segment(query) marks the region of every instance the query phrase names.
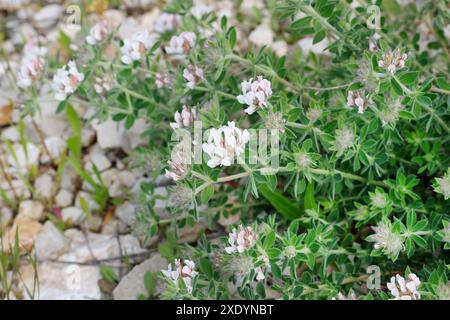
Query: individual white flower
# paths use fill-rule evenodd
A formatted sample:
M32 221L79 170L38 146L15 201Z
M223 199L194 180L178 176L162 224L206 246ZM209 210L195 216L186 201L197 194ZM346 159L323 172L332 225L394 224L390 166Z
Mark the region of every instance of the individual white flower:
M449 168L446 174L441 178L436 178L435 181L434 187L434 191L443 195L445 200L450 199L450 168Z
M214 168L218 166L230 166L232 163L235 157L241 155L244 151L245 144L249 141L250 137L248 130L242 130L236 127L234 122L228 122L228 126L223 126L219 129L211 128L207 142L202 144L203 151L207 153L210 157L207 163L208 167Z
M416 300L420 299L420 294L418 290L421 283L419 278L415 274L411 273L408 276L408 282L404 278L398 274L394 278L393 276L388 284L387 282L387 287L390 291L390 293L394 296L394 300Z
M248 114L252 114L259 108L263 108L267 106L268 99L272 94L271 83L267 80L262 77L263 76L258 76L253 82L253 77L252 79L241 82L242 94L236 97L239 103L248 105L249 107L244 111Z
M375 233L366 238L368 241L375 242L374 247L376 249L380 249L390 258L395 260L398 255L404 248L403 241L401 235L392 231L390 223L386 222L380 222L377 226L371 227Z
M237 252L242 253L247 250L251 248L256 244L257 236L254 232L250 226L244 228L241 224L239 227L239 232L235 227L229 235L228 244L229 242L230 246L225 248L225 251L229 254Z
M168 74L166 73L156 73L155 78L155 82L156 86L160 89L165 88L163 87L169 88L172 86L172 82Z
M203 70L200 68L196 66L189 65L188 67L183 70L183 77L186 81L187 79L186 87L190 89L193 89L196 84L204 78Z
M170 55L180 55L187 54L194 46L196 41L196 37L195 33L191 32L183 32L178 36L173 36L169 42L169 44L165 49L166 53Z
M84 79L84 74L78 71L76 64L72 60L68 64L57 70L56 74L54 75L53 80L52 86L55 91L55 99L62 101L66 99L67 95L74 93L78 86Z
M189 109L185 104L182 109L181 113L178 111L176 111L174 116L175 122L170 123L170 125L173 129L182 128L192 127L194 122L197 118L197 114L194 106L190 111Z
M89 34L86 38L86 42L91 45L96 45L96 44L101 42L107 37L108 33L108 26L106 21L101 21L97 23L90 29Z
M28 60L23 61L17 78L17 83L20 88L26 88L32 85L33 82L41 75L44 70L45 62L43 58L39 56L36 56Z
M180 180L184 178L188 172L190 161L190 156L187 151L184 145L184 142L179 142L174 148L171 153L171 158L168 162L169 168L165 173L166 177L167 177L176 181Z
M394 75L397 70L404 68L406 59L407 59L407 54L405 53L402 54L399 48L397 48L397 49L393 51L389 51L383 54L381 58L378 62L379 67L387 69L388 72L392 75Z
M261 267L257 267L256 269L255 267L256 279L257 281L261 281L265 279L265 276L263 271Z
M193 6L190 11L193 16L197 18L196 19L200 20L206 15L210 13L214 10L213 6L209 5L195 5L197 6Z
M154 24L154 30L159 33L163 33L169 31L175 30L181 23L181 16L177 14L172 14L163 12L158 18L157 18Z
M134 35L131 39L125 39L122 47L121 48L121 61L125 64L130 64L134 61L139 61L144 57L148 50L150 50L156 40L156 36L148 34L148 31L142 31L144 32L139 32Z
M95 79L94 88L97 94L103 94L111 90L113 85L112 82L114 81L108 76L104 76L102 77L96 77Z
M172 270L172 264L169 264L167 270L162 270L163 275L169 279L174 281L178 286L178 281L181 277L189 293L191 293L193 288L192 283L194 279L198 274L195 270L195 263L190 260L185 260L181 263L180 259L175 259L175 266Z
M347 101L347 105L351 107L356 106L358 109L358 113L362 114L365 110L369 104L369 100L367 96L364 96L364 92L360 90L358 91L350 91L348 92Z

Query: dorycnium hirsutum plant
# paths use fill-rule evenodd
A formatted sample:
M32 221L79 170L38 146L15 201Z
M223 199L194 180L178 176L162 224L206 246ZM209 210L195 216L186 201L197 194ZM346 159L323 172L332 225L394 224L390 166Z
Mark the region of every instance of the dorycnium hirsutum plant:
M247 20L247 15L225 14L207 6L194 6L191 1L172 0L153 27L121 38L116 33L116 27L107 19L83 27L85 39L64 63L46 59L45 39L32 39L18 76L28 110L33 109L36 83L49 80L61 111L70 104L83 104L93 109L93 117L123 122L128 129L139 119L148 124L148 146L135 151L136 164L145 169L149 179L142 188L141 209L136 222L149 238L158 234L165 240L160 252L172 261L159 277L165 286L162 298L207 299L211 298L280 299L398 299L407 300L448 298L450 231L450 120L448 69L449 64L448 27L442 23L446 8L445 1L430 1L418 6L411 0L400 10L380 4L381 26L368 23L365 5L352 6L346 1L268 1L263 11L273 32L267 46L258 49L249 40L249 30L253 30L258 17ZM154 207L159 174L165 174L169 192L169 215L161 216ZM178 230L186 226L194 227L203 235L192 245L177 245ZM427 44L414 25L423 21L434 38ZM284 43L286 51L280 50L274 43ZM190 136L188 144L179 137Z

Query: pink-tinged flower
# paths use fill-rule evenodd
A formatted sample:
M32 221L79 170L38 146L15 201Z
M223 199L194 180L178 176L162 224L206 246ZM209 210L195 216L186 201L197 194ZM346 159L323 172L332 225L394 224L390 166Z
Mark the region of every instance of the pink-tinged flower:
M113 84L113 80L108 76L104 76L102 77L96 77L95 79L94 88L97 94L104 94L108 92L112 89Z
M171 158L168 162L169 168L165 173L166 177L167 177L176 181L180 180L184 178L188 172L190 161L190 156L183 147L184 147L183 142L181 142L175 146L171 153Z
M45 62L44 58L47 53L47 49L44 45L47 41L46 37L38 36L33 36L25 45L23 49L23 56L21 61L21 65L17 76L18 80L18 86L24 89L32 85L33 82L42 74L44 70Z
M181 277L189 293L191 293L193 288L192 283L194 279L198 274L195 270L195 263L190 260L185 260L181 263L180 259L176 259L174 264L176 268L172 269L172 264L169 264L167 270L162 270L163 275L174 282L178 287L178 281Z
M236 97L240 104L245 104L249 106L245 111L248 114L253 114L257 109L267 107L268 98L272 95L271 83L267 80L262 77L263 76L259 76L253 81L252 77L249 81L245 81L241 82L242 94Z
M364 92L360 90L358 91L350 91L348 92L347 101L347 105L351 107L356 106L358 109L358 113L362 114L365 110L369 104L369 100L367 96L364 96Z
M185 104L182 109L181 113L177 111L176 112L174 116L175 122L170 123L170 126L174 129L181 128L185 128L192 127L194 122L197 118L197 114L194 106L190 111L189 109Z
M416 300L420 299L420 294L418 290L421 283L419 278L414 274L412 273L408 275L408 282L403 277L398 274L394 277L391 277L391 281L387 284L388 290L389 288L391 294L394 296L394 300Z
M257 239L257 235L253 231L250 226L244 228L241 224L239 227L239 231L234 228L230 234L229 232L229 237L228 241L230 246L225 248L225 251L229 254L237 252L241 253L251 248L255 245Z
M44 70L45 62L43 58L39 56L35 56L28 60L23 61L17 78L18 82L18 86L21 88L26 88L32 85L33 82L42 74Z
M256 267L258 268L255 268L256 275L256 279L257 281L261 281L265 279L265 276L263 271L261 267Z
M191 32L183 32L178 36L173 36L170 41L168 46L165 49L167 54L172 55L180 55L187 54L194 46L196 41L196 37L195 33Z
M172 84L172 82L169 76L169 74L165 73L156 73L155 79L155 83L158 88L161 89L165 87L167 88L171 88Z
M131 39L125 39L122 47L121 48L121 61L125 64L130 64L134 61L138 61L142 59L145 55L151 48L156 41L156 35L150 35L147 31L143 31L135 34Z
M187 80L186 87L190 89L193 89L196 84L200 81L204 79L204 75L202 69L196 66L189 65L188 67L184 69L183 74L184 79Z
M168 31L172 31L178 28L178 27L181 23L181 16L177 14L172 14L163 12L157 19L154 24L154 30L159 33L163 33Z
M340 292L338 293L337 297L333 297L332 300L357 300L356 295L353 290L350 290L347 296Z
M46 45L48 41L46 37L42 36L33 36L28 40L23 49L24 59L30 58L36 56L44 57L47 54L48 50L46 46Z
M389 51L383 54L381 58L378 62L379 67L387 69L388 72L392 75L394 75L397 70L404 68L406 59L407 59L407 54L405 53L402 54L399 48L397 48L397 49L393 51Z
M245 144L250 140L250 133L246 130L242 130L236 127L234 122L228 122L228 126L223 126L219 129L211 128L207 142L202 144L203 151L208 154L210 158L207 163L208 167L214 168L218 166L230 166L233 162L234 158L245 152L245 148L244 150Z
M56 74L54 75L53 80L52 86L55 91L55 99L62 101L66 99L68 95L75 92L79 85L84 79L84 74L78 71L76 64L72 60L68 64L57 70Z
M108 26L106 21L102 21L97 23L90 29L89 35L86 38L86 42L91 45L96 45L96 44L101 42L107 37L108 33Z

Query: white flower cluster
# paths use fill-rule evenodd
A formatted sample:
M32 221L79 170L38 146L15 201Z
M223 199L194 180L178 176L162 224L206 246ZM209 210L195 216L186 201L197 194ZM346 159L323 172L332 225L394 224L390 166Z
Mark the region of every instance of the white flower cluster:
M392 231L389 223L385 222L380 222L377 226L371 227L375 233L371 235L367 238L368 241L375 242L374 247L376 249L381 249L387 256L392 258L396 258L401 251L404 249L403 242L401 235Z
M57 70L53 78L52 86L55 91L55 99L62 101L66 99L68 95L75 92L79 85L84 79L84 74L78 71L76 64L72 60L68 64Z
M189 65L188 67L183 70L183 78L187 81L186 86L187 88L192 89L193 89L196 84L204 78L204 74L202 69L196 66Z
M191 293L193 288L192 285L194 278L199 274L195 269L195 263L190 260L185 260L181 263L180 259L175 259L175 267L172 271L172 264L169 265L167 270L162 270L163 275L169 279L174 281L178 286L178 281L181 277L189 293Z
M244 228L241 224L239 227L239 232L235 227L230 234L229 232L229 237L228 241L230 246L225 248L225 251L229 254L237 252L241 253L251 248L255 245L257 239L257 235L250 226Z
M408 282L404 278L398 274L394 277L391 277L391 281L386 284L391 293L394 297L394 300L416 300L420 299L420 294L418 290L421 283L419 278L415 274L411 273L408 276Z
M181 113L178 111L176 111L174 116L175 122L170 123L170 126L174 129L192 127L194 122L197 118L197 113L195 107L191 109L189 109L185 104L182 109Z
M35 36L28 41L23 50L24 54L21 63L19 72L17 78L17 83L19 87L25 89L32 85L33 82L44 72L45 62L44 58L47 53L47 48L41 44L46 42L46 38L39 36Z
M139 32L133 35L131 39L125 39L122 47L121 48L121 61L125 64L130 64L134 61L138 61L142 59L145 55L151 48L156 41L156 36L148 33L148 31L142 31L144 32Z
M171 153L171 158L168 162L169 170L166 170L165 175L166 177L176 181L183 179L186 175L188 171L188 165L190 157L184 149L181 141L179 144L175 146Z
M207 153L210 157L207 163L208 167L214 168L220 165L223 166L230 166L232 163L235 157L244 153L244 147L251 137L247 130L242 130L236 127L234 122L228 122L228 126L223 126L219 129L211 128L207 142L202 144L203 151Z
M166 53L170 55L180 55L187 54L194 46L196 41L196 37L195 33L191 32L183 32L178 36L173 36L169 42L169 44L165 49Z
M364 95L364 92L359 90L360 91L350 91L348 92L347 101L347 105L351 107L356 106L358 109L358 113L362 114L364 112L368 105L369 101L368 97Z
M157 19L154 24L154 30L159 33L162 33L174 30L181 24L181 16L177 14L172 14L163 12Z
M397 70L401 69L405 66L405 62L407 58L407 54L405 53L402 54L399 48L395 49L397 50L387 52L383 54L381 58L378 62L379 67L387 69L388 72L392 75L394 75Z
M107 37L108 33L108 26L106 21L101 21L97 23L90 29L89 34L86 38L86 42L91 45L95 45L103 41Z
M263 76L258 76L254 82L252 78L241 83L242 94L236 97L240 104L245 104L249 106L245 111L248 114L252 114L259 108L263 108L267 106L268 99L272 94L271 83L267 80L262 77Z
M434 186L434 191L443 195L445 200L450 199L450 168L449 168L446 174L441 178L436 178L436 183Z

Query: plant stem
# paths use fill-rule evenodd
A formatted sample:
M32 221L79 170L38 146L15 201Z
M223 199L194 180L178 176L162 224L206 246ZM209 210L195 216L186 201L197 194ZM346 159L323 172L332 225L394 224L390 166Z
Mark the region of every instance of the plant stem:
M152 103L154 103L154 101L147 97L140 94L125 87L121 85L118 86L123 90L123 91L131 96L133 96L142 100Z
M433 109L427 105L420 102L419 100L415 99L415 101L421 105L435 120L439 123L446 132L450 134L450 128L442 118L437 115L434 109ZM409 96L413 98L415 98L415 94L417 93L412 91L407 87L394 75L392 77L395 79L405 93Z
M218 183L226 182L235 180L240 179L244 177L246 177L250 175L250 172L243 172L241 173L229 176L218 178L217 181L207 181L198 187L195 191L195 195L197 195L199 193L204 189L210 185Z

